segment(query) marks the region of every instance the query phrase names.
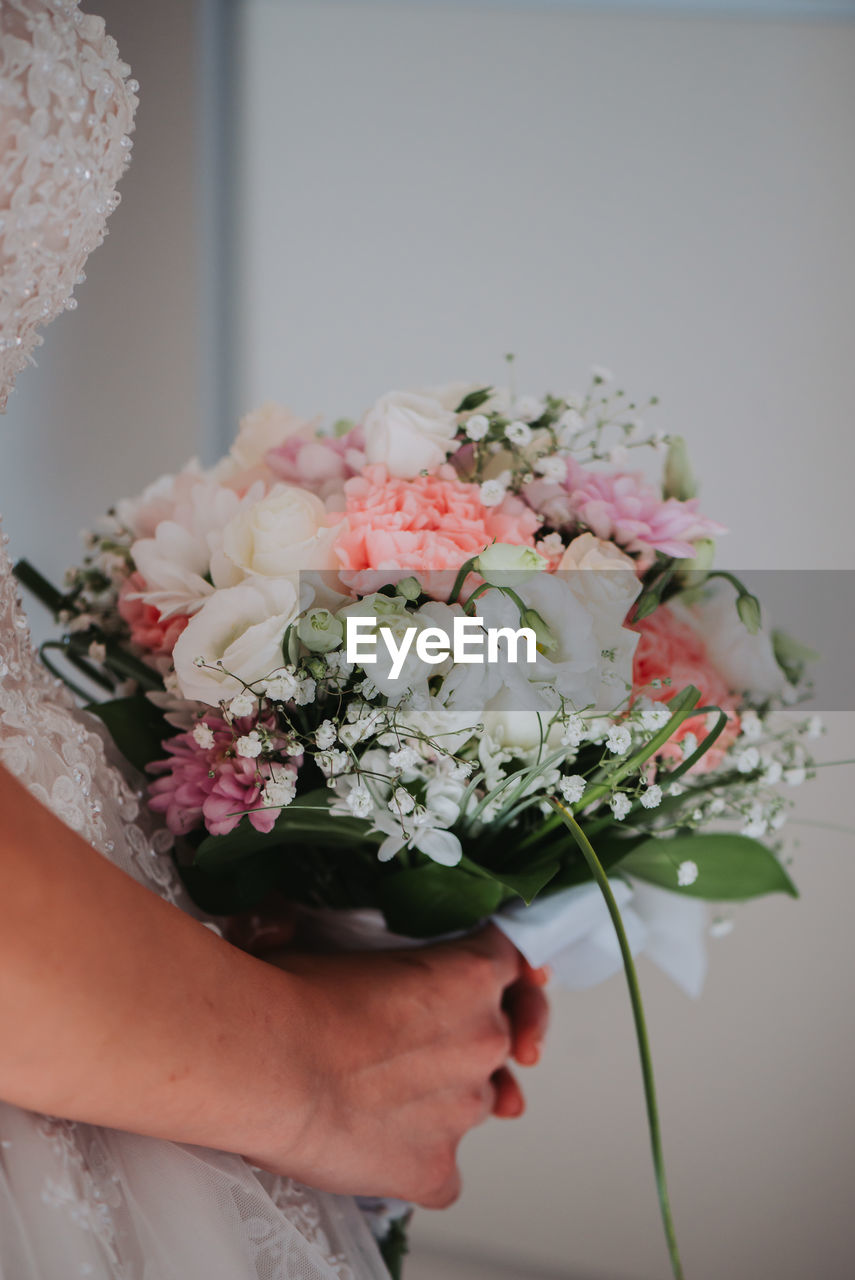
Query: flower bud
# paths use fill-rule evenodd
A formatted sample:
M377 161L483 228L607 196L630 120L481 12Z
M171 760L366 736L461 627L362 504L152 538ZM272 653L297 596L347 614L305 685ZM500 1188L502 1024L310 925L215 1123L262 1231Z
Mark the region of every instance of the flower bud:
M473 568L489 585L497 587L516 587L538 572L546 569L548 562L531 547L496 542L487 547L475 560Z
M297 626L297 634L306 648L313 652L325 653L337 648L341 645L344 633L343 625L329 610L320 608L311 610L302 617Z
M396 586L396 591L398 595L409 601L414 601L418 599L422 593L422 586L414 576L410 576L398 582Z
M680 436L671 436L669 442L664 471L664 497L669 498L676 498L682 501L690 499L696 495L696 483L689 462L685 440Z

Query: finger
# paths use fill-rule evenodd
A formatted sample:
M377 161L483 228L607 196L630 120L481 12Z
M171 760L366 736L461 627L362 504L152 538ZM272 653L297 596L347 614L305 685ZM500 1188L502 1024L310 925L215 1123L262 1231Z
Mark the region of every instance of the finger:
M521 1115L525 1109L525 1102L523 1094L514 1076L507 1067L500 1067L490 1078L495 1091L495 1100L493 1106L493 1115L499 1118L515 1118Z
M522 1065L535 1065L539 1059L549 1020L549 1003L542 989L525 980L520 980L506 990L503 1000L503 1007L510 1021L512 1040L512 1056Z
M492 922L483 929L463 940L462 944L489 957L493 962L502 987L508 986L519 977L525 962L521 954L514 945Z
M524 958L522 972L521 976L523 980L530 982L537 986L542 987L546 986L552 977L552 971L550 965L544 965L537 968L532 967Z

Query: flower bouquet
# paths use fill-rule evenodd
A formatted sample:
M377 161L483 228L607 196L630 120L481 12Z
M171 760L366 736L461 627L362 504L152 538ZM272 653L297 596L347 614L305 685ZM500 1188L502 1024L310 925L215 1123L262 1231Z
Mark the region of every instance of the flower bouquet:
M704 970L705 900L724 904L771 892L797 894L775 843L789 806L784 789L803 780L813 766L807 741L821 730L815 718L781 713L802 696L806 651L782 634L765 634L759 602L735 576L713 568L713 544L723 528L700 513L682 440L646 432L638 409L597 369L586 394L535 398L477 385L384 395L358 422L340 421L328 432L271 404L245 418L229 456L208 470L194 463L116 506L88 539L88 555L59 592L25 563L18 575L53 608L65 632L42 651L49 665L59 650L76 673L72 682L130 761L149 775L149 803L175 837L174 858L191 895L206 912L226 916L261 907L279 894L312 910L337 910L350 932L371 922L412 940L442 937L495 919L535 966L546 962L571 986L590 985L624 965L636 1021L661 1206L674 1273L681 1274L665 1186L652 1072L633 955L644 950L689 991L699 990ZM664 478L653 481L626 466L631 450L664 464Z

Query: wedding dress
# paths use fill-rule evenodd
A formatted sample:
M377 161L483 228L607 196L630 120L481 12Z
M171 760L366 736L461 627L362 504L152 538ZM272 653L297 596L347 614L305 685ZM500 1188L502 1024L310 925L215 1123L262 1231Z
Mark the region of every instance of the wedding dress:
M291 1180L255 1171L237 1156L33 1114L0 1102L0 1280L320 1280L382 1280L387 1274L366 1222L352 1200L302 1188ZM119 202L114 188L128 160L136 87L101 19L79 13L76 0L0 0L0 407L36 344L38 327L75 303L71 295L88 254L103 238L107 216ZM78 711L32 652L4 541L0 548L0 760L35 796L111 861L164 898L188 910L161 837L92 718Z

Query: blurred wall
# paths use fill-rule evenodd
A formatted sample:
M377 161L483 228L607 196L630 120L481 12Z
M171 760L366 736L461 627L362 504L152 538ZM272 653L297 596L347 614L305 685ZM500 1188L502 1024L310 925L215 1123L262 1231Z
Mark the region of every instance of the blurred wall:
M465 378L500 380L505 351L516 352L519 391L568 390L584 382L593 361L612 366L631 395L663 397L651 423L686 434L703 486L703 509L731 526L718 561L732 567L855 567L850 519L855 434L849 425L853 337L855 185L851 140L855 91L855 28L847 24L609 15L482 5L245 1L243 8L238 173L238 400L245 406L276 397L307 414L356 415L384 390ZM849 1082L855 1062L850 914L855 878L852 833L793 825L801 903L772 899L739 910L734 935L714 944L708 990L695 1005L643 963L676 1217L689 1277L842 1280L852 1274L855 1125ZM604 1280L649 1280L666 1275L629 1008L620 978L592 992L558 997L547 1062L528 1076L530 1113L512 1126L488 1125L464 1145L465 1197L448 1213L416 1216L413 1280L452 1275L449 1255L482 1260L472 1274L532 1280L539 1272ZM827 769L801 799L800 820L851 824L851 771ZM853 716L837 716L822 752L827 759L852 756Z

